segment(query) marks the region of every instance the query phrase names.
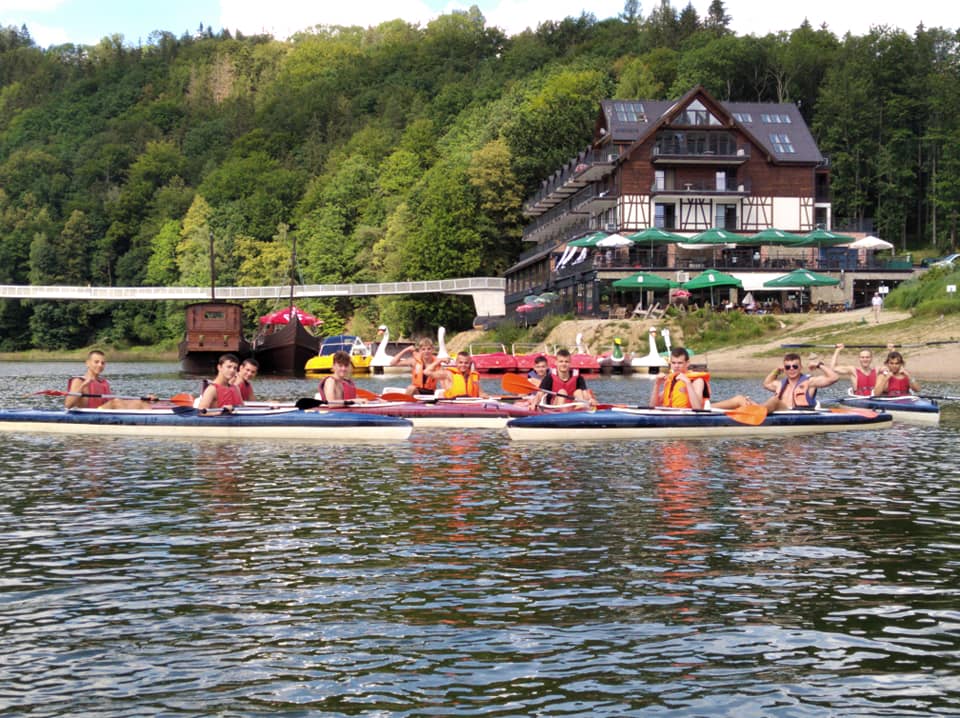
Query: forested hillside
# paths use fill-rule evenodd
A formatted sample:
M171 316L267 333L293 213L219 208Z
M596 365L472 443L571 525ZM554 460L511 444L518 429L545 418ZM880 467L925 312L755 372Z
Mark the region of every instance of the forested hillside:
M397 20L371 28L318 27L283 41L202 31L191 37L154 32L146 46L130 47L117 35L94 46L36 47L27 28L0 28L0 284L209 285L209 242L213 238L218 285L269 285L289 283L292 241L296 236L298 283L416 280L502 273L521 250L522 201L542 180L588 143L601 98L675 98L699 83L722 100L796 102L832 164L835 225L874 219L877 233L904 246L955 245L960 191L960 59L955 29L876 29L865 37L842 37L806 26L766 37L740 36L718 0L705 18L689 7L678 13L665 1L643 18L635 1L627 3L623 17L599 22L587 14L508 38L475 10L444 15L422 28ZM170 303L70 303L0 301L0 350L78 347L89 343L152 344L180 337L183 306ZM303 303L326 318L331 333L356 311L406 331L443 324L454 329L469 323L474 309L461 298L317 300ZM249 319L271 307L249 303Z

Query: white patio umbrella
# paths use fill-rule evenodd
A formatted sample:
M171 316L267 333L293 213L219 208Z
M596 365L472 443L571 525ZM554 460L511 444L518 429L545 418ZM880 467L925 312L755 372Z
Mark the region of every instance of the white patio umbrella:
M894 245L891 243L878 237L870 235L855 241L847 245L848 248L855 249L882 250L893 249Z
M603 238L597 242L595 246L599 248L612 248L632 245L633 241L625 236L615 233Z

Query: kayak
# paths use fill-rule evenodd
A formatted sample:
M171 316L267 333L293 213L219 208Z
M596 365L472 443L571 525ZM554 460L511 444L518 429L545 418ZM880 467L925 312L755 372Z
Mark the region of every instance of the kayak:
M940 407L936 400L910 395L892 397L876 396L862 396L848 395L838 400L837 405L887 412L896 420L912 423L929 424L938 424L940 419Z
M721 410L614 408L592 412L582 411L532 416L510 420L506 425L511 440L539 440L566 441L577 440L706 438L728 436L754 437L794 435L841 431L886 428L892 424L888 413L848 410L839 407L835 410L794 410L771 412L759 423L754 425L738 421L728 412Z
M342 408L329 408L330 411L340 411L372 416L396 417L410 420L415 428L494 429L504 429L509 419L536 415L538 412L494 399L429 399L425 401L407 402L386 401L352 405Z
M223 413L217 410L206 413L185 406L167 409L125 410L85 409L56 410L16 409L0 409L0 432L115 435L145 437L236 439L284 439L343 442L370 441L398 441L407 439L412 431L412 424L404 419L339 411L302 411L292 407L276 409L239 409L234 413Z

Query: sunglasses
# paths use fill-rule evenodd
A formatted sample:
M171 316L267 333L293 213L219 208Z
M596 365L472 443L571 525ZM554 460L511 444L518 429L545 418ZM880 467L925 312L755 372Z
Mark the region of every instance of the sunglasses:
M801 364L797 363L792 363L790 364L784 364L784 368L788 370L791 369L799 369Z

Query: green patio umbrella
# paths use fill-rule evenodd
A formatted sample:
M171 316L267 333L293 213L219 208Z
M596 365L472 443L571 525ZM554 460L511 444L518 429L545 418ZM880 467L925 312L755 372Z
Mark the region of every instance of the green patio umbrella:
M700 274L681 284L685 289L692 290L699 290L709 288L711 305L714 303L713 290L716 287L735 287L742 288L742 280L714 269L706 269Z
M703 245L710 245L736 243L742 241L742 236L721 228L715 227L699 233L688 239L684 240L684 244L689 244L694 245L698 244Z
M841 280L805 269L796 269L786 274L764 282L763 286L768 288L793 289L801 289L817 286L834 286L839 284ZM803 291L799 294L801 311L803 304Z
M655 274L644 272L639 272L627 277L617 280L612 283L613 287L619 289L646 289L650 290L667 289L680 286L677 282L667 279Z
M829 247L854 242L855 238L850 236L838 234L824 229L818 229L803 235L803 241L796 244L796 246L806 246Z
M738 243L746 245L773 245L792 246L800 243L806 240L804 236L788 232L774 228L770 228L749 236L741 238Z
M681 235L670 232L660 228L652 227L627 236L635 243L651 242L651 246L655 243L675 243L686 242L687 238Z
M568 246L579 247L595 247L599 241L608 236L606 232L599 231L571 241L567 243Z

